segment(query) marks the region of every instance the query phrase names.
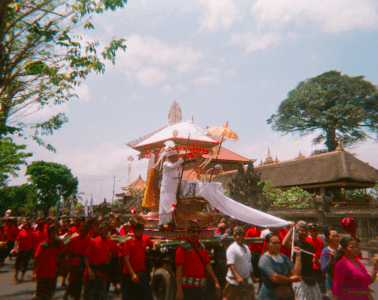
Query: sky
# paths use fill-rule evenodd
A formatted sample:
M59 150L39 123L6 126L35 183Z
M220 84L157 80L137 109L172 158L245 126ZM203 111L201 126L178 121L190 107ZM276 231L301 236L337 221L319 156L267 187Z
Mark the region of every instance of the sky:
M34 120L44 120L53 113L64 112L70 121L46 140L56 148L56 153L50 152L28 140L22 141L34 155L28 161L40 160L51 161L67 165L79 180L79 189L84 200L93 197L95 204L102 202L105 197L109 203L113 197L113 186L116 194L140 175L145 180L147 171L147 161L137 159L138 152L128 147L126 143L152 132L168 124L168 111L175 100L182 108L183 122L194 117L194 122L204 128L223 125L229 122L229 127L239 135L238 142L226 141L224 147L250 159L265 159L269 147L273 158L277 156L280 161L294 159L300 151L305 155L310 155L313 150L325 147L311 145L314 135L301 138L297 135L282 135L273 131L265 121L277 111L279 105L299 82L331 70L337 70L350 76L363 76L374 84L378 84L378 2L367 0L285 0L257 0L253 1L217 0L176 1L172 0L135 0L128 3L123 9L94 16L92 20L96 30L78 31L85 41L98 41L104 46L113 38L126 38L127 51L118 51L115 65L107 63L104 75L89 75L76 91L78 98L58 106L41 110L33 116ZM347 150L378 169L378 144L370 140ZM19 177L12 180L11 185L27 183L24 166L19 173ZM127 160L131 155L134 159L130 164ZM131 171L128 175L128 163Z

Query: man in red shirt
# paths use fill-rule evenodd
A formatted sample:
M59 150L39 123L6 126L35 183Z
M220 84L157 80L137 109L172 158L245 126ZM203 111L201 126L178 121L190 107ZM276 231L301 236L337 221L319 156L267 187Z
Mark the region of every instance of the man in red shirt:
M130 230L130 226L129 223L124 223L124 224L121 229L119 235L122 236L126 236Z
M5 224L4 223L0 223L0 267L2 267L4 262L4 260L8 254L7 235L4 229Z
M263 250L263 243L249 243L249 248L251 252L251 260L253 272L254 277L259 279L259 291L263 283L262 282L261 277L260 270L258 266L259 260L262 254ZM262 228L257 226L256 227L252 227L248 229L245 235L245 238L260 238L262 230Z
M313 245L315 252L316 259L314 259L313 265L314 273L316 277L319 286L321 290L324 295L326 292L325 281L325 277L321 270L321 266L320 261L321 251L323 250L324 246L323 242L318 236L319 232L318 229L318 225L313 223L308 224L310 234L311 235L306 238L306 241L311 243Z
M13 249L14 249L15 242L19 232L19 230L17 226L17 220L11 217L8 220L8 227L7 225L6 231L8 239L8 253ZM11 261L11 256L9 256L9 260Z
M42 218L38 218L36 222L37 224L37 226L33 234L33 238L34 252L36 252L39 245L48 238L47 230L44 229L44 223Z
M38 246L37 250L34 257L33 264L33 280L37 280L36 288L36 292L33 299L52 299L55 292L57 272L57 264L61 257L61 255L64 245L61 241L56 240L58 232L58 228L54 225L50 225L47 230L48 238Z
M109 223L103 222L100 226L100 235L92 240L89 244L84 254L85 258L85 263L86 269L84 273L84 285L83 300L90 300L92 295L96 295L96 299L103 300L107 299L107 261L108 263L110 252L117 256L120 251L116 243L111 239L106 237L109 231Z
M88 235L91 239L98 237L100 234L99 225L100 227L100 222L96 220L96 221L93 222L92 226L93 227L89 230Z
M72 235L75 233L80 234L80 232L82 225L82 218L76 218L75 221L75 226L71 227L69 231L69 234Z
M289 257L291 257L291 252L283 246L283 241L288 232L289 231L285 228L269 228L269 231L274 233L278 234L281 245L280 252L281 253ZM264 239L263 248L264 250L266 247L266 243ZM262 237L265 239L265 237L269 232Z
M87 235L89 230L89 226L85 224L81 227L81 231L80 235L75 237L71 239L68 250L68 254L71 267L69 278L69 283L65 294L64 299L68 299L68 295L72 297L76 300L79 300L81 294L84 275L84 271L85 267L84 262L84 256L85 252L88 247L91 240L89 236Z
M143 224L137 223L134 228L134 238L128 239L123 246L123 253L125 261L123 271L122 288L123 300L143 300L138 298L138 289L143 295L145 300L153 300L152 293L145 267L145 260L146 248L155 246L156 250L160 248L160 242L155 243L148 237L144 235L143 236L144 228Z
M176 275L177 289L176 300L189 300L193 299L198 300L208 300L205 284L206 280L205 276L205 272L207 272L215 282L216 291L219 297L221 293L221 288L211 266L209 257L205 246L198 240L201 232L200 224L195 221L189 221L188 228L188 233L189 237L183 241L181 245L177 248L175 260L177 277Z
M20 281L23 282L24 275L27 270L28 264L32 254L33 248L33 233L31 230L31 223L26 219L22 227L24 228L17 236L14 248L18 250L19 252L16 258L15 265L15 270L14 279L18 281L18 273L21 269L21 276Z

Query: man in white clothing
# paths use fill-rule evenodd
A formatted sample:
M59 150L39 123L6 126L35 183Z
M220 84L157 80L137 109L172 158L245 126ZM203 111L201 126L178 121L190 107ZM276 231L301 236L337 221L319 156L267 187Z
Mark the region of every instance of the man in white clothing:
M179 181L179 177L180 173L178 167L183 163L186 158L186 154L181 158L179 160L178 152L173 150L166 153L167 159L163 164L163 173L160 191L159 216L159 229L160 231L164 230L163 224L168 224L168 229L172 230L174 227L172 223L172 204L177 204L177 192Z
M255 299L254 294L254 288L252 278L253 277L251 261L251 254L247 245L244 244L244 239L245 233L242 227L235 227L234 232L234 238L235 242L228 247L226 255L227 255L227 264L229 268L226 278L227 283L223 293L223 300L250 300Z

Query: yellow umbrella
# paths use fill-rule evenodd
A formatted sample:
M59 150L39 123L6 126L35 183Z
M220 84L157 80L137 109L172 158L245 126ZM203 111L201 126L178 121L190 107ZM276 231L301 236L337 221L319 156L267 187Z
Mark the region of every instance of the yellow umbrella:
M230 139L234 139L235 141L240 140L235 132L228 128L228 120L226 124L220 127L214 127L207 129L208 133L209 136L214 139L220 142L220 144L218 148L216 159L218 158L223 141ZM214 169L214 167L211 174L210 181L211 181L213 175Z
M228 121L227 124L220 127L214 127L207 129L208 133L209 136L222 143L222 142L227 140L230 139L234 139L235 141L239 140L239 139L236 133L230 129L228 127Z

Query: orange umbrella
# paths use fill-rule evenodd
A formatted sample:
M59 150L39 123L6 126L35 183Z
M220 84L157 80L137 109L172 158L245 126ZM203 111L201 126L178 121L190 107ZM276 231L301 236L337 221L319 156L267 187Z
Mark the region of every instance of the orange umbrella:
M234 139L235 141L239 140L239 139L236 133L230 129L228 127L228 121L227 124L220 127L214 127L207 129L208 133L209 136L214 139L222 143L222 142L227 140L230 139Z
M236 133L230 129L228 127L228 120L226 124L220 127L214 127L207 129L208 133L209 136L214 139L220 142L220 144L217 153L216 159L218 158L223 141L230 139L234 139L236 141L239 139ZM210 181L211 181L213 175L214 169L214 167L211 174Z

